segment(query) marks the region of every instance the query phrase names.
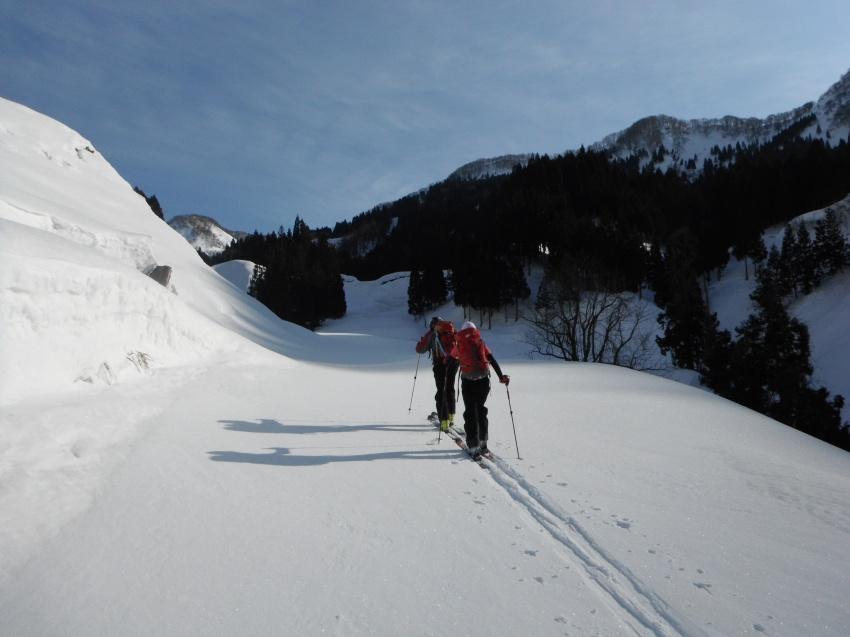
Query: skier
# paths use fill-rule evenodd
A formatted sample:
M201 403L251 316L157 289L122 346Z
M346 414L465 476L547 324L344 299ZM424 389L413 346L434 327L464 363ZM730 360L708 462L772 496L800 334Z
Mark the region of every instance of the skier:
M436 387L435 401L441 430L446 433L454 422L456 406L455 379L459 364L456 347L456 331L453 323L438 316L431 318L428 331L420 339L415 348L417 352L421 354L427 351L431 357Z
M463 413L467 447L474 459L478 459L483 454L487 453L488 429L487 409L485 403L490 390L489 365L493 367L501 383L508 385L511 378L503 373L492 353L483 340L479 331L472 322L466 320L457 336L457 348L460 361L461 377L461 389L465 408Z

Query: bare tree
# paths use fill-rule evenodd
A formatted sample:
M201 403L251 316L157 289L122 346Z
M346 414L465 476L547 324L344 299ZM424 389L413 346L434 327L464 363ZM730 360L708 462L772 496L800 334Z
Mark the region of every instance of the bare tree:
M641 370L656 369L660 367L657 350L653 339L654 333L648 323L649 312L647 304L631 294L600 291L561 295L535 310L531 317L526 319L530 327L526 338L534 354L574 361L607 363Z

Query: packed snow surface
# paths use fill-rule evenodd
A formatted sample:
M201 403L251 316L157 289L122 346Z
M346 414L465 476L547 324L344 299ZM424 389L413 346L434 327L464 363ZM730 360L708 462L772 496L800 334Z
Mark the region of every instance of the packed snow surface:
M406 314L407 275L401 272L370 283L346 278L348 314L315 334L280 321L201 261L186 241L155 216L91 145L76 133L25 108L0 99L0 564L0 635L387 635L850 635L850 455L700 389L617 367L528 360L521 324L499 320L484 336L511 381L508 391L496 382L488 401L495 461L480 468L425 421L434 404L430 361L412 349L425 327ZM174 268L168 289L145 275L155 263ZM458 323L461 312L448 305L438 312Z
M255 271L256 264L250 261L244 260L232 260L220 264L214 265L213 268L217 273L230 282L238 289L247 293L250 287L250 283Z

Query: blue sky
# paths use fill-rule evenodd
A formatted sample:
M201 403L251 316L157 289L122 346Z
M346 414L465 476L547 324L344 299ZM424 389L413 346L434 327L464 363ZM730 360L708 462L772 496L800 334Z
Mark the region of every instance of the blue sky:
M850 67L850 1L832 1L533 1L274 1L0 0L0 94L62 121L90 139L129 182L157 195L167 214L208 214L232 229L271 231L301 215L310 226L330 225L442 179L459 166L476 158L523 152L556 153L590 144L642 117L662 113L679 117L758 116L784 111L817 98Z

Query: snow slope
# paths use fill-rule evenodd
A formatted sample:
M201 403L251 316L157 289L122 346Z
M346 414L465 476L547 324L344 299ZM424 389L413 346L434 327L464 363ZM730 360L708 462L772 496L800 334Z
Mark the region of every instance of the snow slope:
M812 293L791 302L789 309L792 314L806 324L810 332L814 385L824 385L833 394L842 394L847 400L843 412L843 419L850 421L850 331L847 324L850 313L850 271L845 270L827 281ZM746 264L733 257L720 280L714 280L709 289L710 310L717 313L721 328L734 332L755 309L749 295L756 289L752 263ZM826 208L803 213L786 224L777 225L765 231L762 237L768 250L775 246L779 250L786 225L794 227L804 223L813 238L815 223L824 217ZM850 195L830 206L842 221L845 236L850 237Z
M61 124L7 100L0 100L0 287L0 323L4 332L0 362L0 404L48 391L75 389L90 383L109 382L116 376L135 373L135 365L126 358L142 353L153 367L182 365L212 353L243 346L246 336L278 351L304 343L312 334L293 325L281 326L275 315L207 268L189 244L155 215L86 139ZM169 290L144 275L157 264L174 268Z
M421 359L414 390L415 340L425 328L405 315L405 273L373 282L345 281L349 315L315 335L279 321L198 260L191 246L149 212L100 156L73 148L89 144L71 131L18 105L0 101L0 293L3 403L0 409L0 634L5 635L535 635L846 635L850 630L846 593L850 588L850 455L701 390L645 374L607 366L531 361L518 343L522 328L499 322L484 336L509 375L516 439L505 390L496 384L490 397L491 445L500 458L483 470L427 425L423 416L434 408L428 359ZM127 350L152 354L150 365L116 374L110 382L72 383L79 369L126 358ZM173 266L172 290L153 282L142 272L152 262ZM445 306L438 312L459 321L458 310ZM51 356L38 349L45 338Z
M242 260L232 260L223 263L214 265L213 269L224 278L230 282L240 290L247 293L249 289L251 280L253 276L256 264L250 261Z

